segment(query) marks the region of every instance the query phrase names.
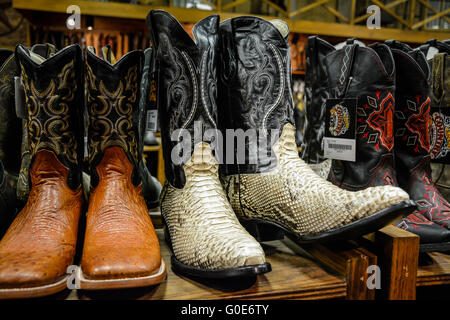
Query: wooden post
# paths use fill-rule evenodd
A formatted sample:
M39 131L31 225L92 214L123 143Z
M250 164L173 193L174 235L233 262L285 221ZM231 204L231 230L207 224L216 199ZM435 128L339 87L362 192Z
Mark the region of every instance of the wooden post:
M385 299L392 300L414 300L416 297L416 285L419 251L419 236L391 225L381 229L374 234L373 241L378 258L381 274L381 294Z

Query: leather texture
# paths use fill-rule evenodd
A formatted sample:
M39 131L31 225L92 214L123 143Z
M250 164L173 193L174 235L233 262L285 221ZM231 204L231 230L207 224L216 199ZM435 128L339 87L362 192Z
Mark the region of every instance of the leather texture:
M356 121L356 162L333 160L328 179L336 185L349 190L360 190L371 186L388 185L397 185L393 162L394 136L393 121L395 109L395 68L393 58L388 47L383 44L375 44L368 47L362 47L356 44L347 44L341 49L335 50L327 55L324 60L328 76L329 98L357 98L356 118L349 121Z
M90 124L88 137L89 161L91 172L91 186L85 238L81 266L84 277L95 280L108 279L123 279L150 276L160 269L161 257L159 244L142 192L142 184L138 166L143 153L139 146L139 119L142 115L139 103L139 89L143 60L142 51L131 51L114 64L99 58L88 50L87 57L88 107Z
M225 177L225 188L233 209L240 218L247 219L260 219L281 224L291 231L301 235L310 235L317 234L337 228L371 215L396 203L409 199L408 195L401 189L393 186L373 187L356 192L344 190L323 179L316 174L312 170L304 161L299 158L294 136L295 130L291 124L285 124L281 136L274 146L274 151L277 158L277 166L275 170L262 174L242 174Z
M322 141L325 131L325 114L326 110L325 106L326 100L329 95L328 91L327 74L325 68L324 59L327 54L335 50L332 45L316 36L312 36L308 38L306 50L305 96L306 120L305 126L304 143L302 146L302 159L308 163L312 163L316 164L325 160L322 147Z
M76 247L78 223L82 208L83 200L81 187L74 190L67 185L69 170L61 164L53 152L46 150L39 150L35 156L30 172L32 186L26 205L14 220L0 243L0 288L22 288L40 286L54 283L66 275L67 266L72 265Z
M269 131L264 129L279 130L279 137L269 146L273 151L272 165L262 167L260 162L252 171L249 166L238 165L238 174L232 174L234 167L224 170L224 184L229 201L240 219L260 219L280 224L292 232L303 235L314 235L331 230L368 216L393 204L409 199L408 195L399 188L389 186L377 187L355 192L346 191L317 176L305 162L300 159L295 141L295 129L291 117L293 110L290 81L289 50L287 35L289 31L285 23L271 22L255 17L238 17L221 23L222 42L223 84L225 91L219 90L225 95L219 99L222 112L230 117L226 128L242 129L255 128L268 135ZM262 76L255 72L260 62L262 66L267 66ZM253 78L260 86L253 86ZM230 95L227 101L226 92Z
M192 30L195 37L195 41L188 35L178 21L172 16L161 10L154 10L147 16L147 24L151 32L155 52L158 89L157 94L161 133L165 163L165 172L167 179L171 185L177 188L183 188L186 179L183 166L190 158L194 149L194 143L199 141L184 141L180 131L174 131L180 129L186 129L194 138L194 125L196 121L203 133L207 130L217 128L217 70L218 30L219 16L215 15L210 16L198 22ZM183 141L191 152L185 152L179 164L173 162L171 154L175 146Z
M247 156L245 163L235 158L231 165L227 159L227 164L220 167L224 174L251 173L269 172L277 164L272 151L272 146L279 137L281 128L288 123L294 125L294 113L291 86L291 68L290 64L287 26L282 22L283 33L272 23L260 18L244 16L223 21L220 26L221 40L220 88L219 92L220 110L219 114L222 133L226 138L226 129L241 129L245 132L250 129L262 131L257 139L266 139L268 143L254 143L249 138L245 140L245 152ZM231 151L227 150L226 153L236 152L236 148ZM263 153L268 155L265 157L258 157ZM226 141L227 148L232 141ZM268 135L269 130L273 135Z
M90 195L86 229L81 268L85 276L90 279L106 279L144 277L158 271L161 263L161 257L159 243L144 200L142 194L142 185L136 186L132 183L131 176L134 168L122 148L114 146L106 149L101 161L96 167L99 178L99 184L91 190Z
M81 49L78 45L72 45L61 51L52 58L46 60L40 65L30 59L28 49L19 45L16 49L16 57L21 67L22 79L26 95L26 106L28 115L27 126L30 139L31 163L30 175L31 188L27 203L15 219L0 242L0 288L27 288L52 284L58 282L66 273L67 267L73 263L75 252L79 219L83 204L83 196L80 181L79 159L77 139L79 131L77 114L80 110L80 104L83 88L81 84L83 65Z
M428 82L430 74L429 67L423 54L419 49L413 50L408 46L396 41L386 41L393 54L397 70L396 86L395 141L395 156L398 181L400 185L418 205L417 212L431 221L450 230L450 205L442 196L436 188L431 179L430 152L430 107L431 103L430 94L430 88ZM421 229L411 227L406 230L421 234ZM406 220L396 225L405 228ZM436 242L440 239L440 233L436 233Z
M183 264L202 270L221 270L265 263L264 252L259 244L239 223L227 199L219 180L217 159L212 155L212 141L204 137L199 142L194 139L194 122L199 123L203 130L217 128L217 68L216 56L218 48L219 16L210 16L197 23L193 29L195 43L186 33L172 15L164 11L152 10L146 20L155 44L156 60L158 75L158 106L161 122L162 145L166 164L166 181L161 196L161 211L169 233L175 257ZM176 166L172 162L171 153L177 141L176 129L187 129L191 135L191 144L186 152L187 160Z

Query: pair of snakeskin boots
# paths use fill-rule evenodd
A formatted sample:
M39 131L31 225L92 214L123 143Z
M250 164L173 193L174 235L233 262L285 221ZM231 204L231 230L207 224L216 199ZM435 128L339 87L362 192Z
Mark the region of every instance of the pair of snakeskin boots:
M84 55L79 45L72 45L56 52L48 45L40 45L30 49L19 44L11 58L15 60L25 93L26 128L30 163L28 176L30 188L26 203L8 229L0 242L0 298L30 297L48 295L66 288L75 269L78 288L89 290L133 287L157 284L165 279L166 268L161 256L159 243L146 206L158 206L158 200L144 199L144 194L157 191L142 160L144 103L140 103L140 86L145 59L152 52L132 51L116 62L108 47L103 49L103 60L90 50ZM82 173L85 131L87 131L88 165L90 172L90 188L88 205L83 192ZM82 250L80 267L76 266L80 257L74 255ZM87 128L84 122L87 109Z
M272 270L258 241L282 239L286 234L303 243L353 238L372 232L413 211L416 207L406 192L395 186L378 186L355 192L342 189L316 175L299 156L295 140L288 35L288 26L281 20L267 21L257 17L239 17L220 22L217 15L210 16L197 23L193 29L194 41L175 18L165 11L154 10L146 17L154 49L158 88L157 96L165 165L166 181L160 199L161 211L166 227L166 238L173 250L172 267L177 273L205 278L219 278L261 274ZM257 132L256 138L240 139L239 133Z
M334 184L347 190L356 191L383 185L400 186L417 204L417 209L410 215L398 221L395 225L419 235L421 239L421 252L450 250L450 204L440 193L432 181L430 162L433 137L431 107L442 100L433 98L430 90L431 72L425 56L420 49L413 49L405 44L391 40L366 46L350 38L345 44L336 47L315 36L308 39L305 87L307 118L307 126L305 130L306 143L302 157L318 172ZM356 113L351 120L356 123L356 161L325 160L323 152L323 137L329 125L326 121L326 100L337 99L357 99Z

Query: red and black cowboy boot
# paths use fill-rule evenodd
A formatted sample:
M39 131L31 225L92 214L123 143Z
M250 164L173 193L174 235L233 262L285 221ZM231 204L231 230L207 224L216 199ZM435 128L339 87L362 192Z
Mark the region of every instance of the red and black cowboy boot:
M333 160L331 169L328 178L332 183L349 190L361 190L369 187L385 185L397 186L393 155L394 141L393 121L395 109L395 67L393 58L388 47L383 44L376 44L366 47L350 42L340 49L332 51L324 59L328 80L328 85L330 92L330 98L357 99L356 108L356 153L355 161L347 161ZM350 118L348 122L355 121Z
M414 214L395 224L398 226L421 236L421 251L443 251L450 250L450 205L438 191L431 178L430 155L430 108L431 104L429 83L430 71L424 54L419 49L413 50L407 45L396 41L385 41L391 49L395 62L397 72L395 97L396 101L395 122L395 161L398 181L401 187L410 194L411 199L415 200L418 206Z

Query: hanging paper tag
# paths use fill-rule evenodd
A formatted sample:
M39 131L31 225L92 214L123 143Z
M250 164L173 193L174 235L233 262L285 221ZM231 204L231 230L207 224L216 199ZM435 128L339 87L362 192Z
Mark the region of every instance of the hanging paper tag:
M15 93L15 105L16 113L17 117L23 119L27 119L27 112L25 106L25 94L23 86L21 82L21 78L17 76L14 77Z
M339 160L350 161L354 162L356 159L356 114L357 98L351 99L327 99L326 104L326 121L324 139L323 137L324 157Z
M431 146L430 151L432 162L447 164L450 164L450 108L446 107L441 108L435 107L431 107L430 117L432 121L430 131L430 142Z
M157 121L157 117L158 113L157 110L148 110L147 113L146 127L146 131L156 132L158 125L157 127L158 122Z

